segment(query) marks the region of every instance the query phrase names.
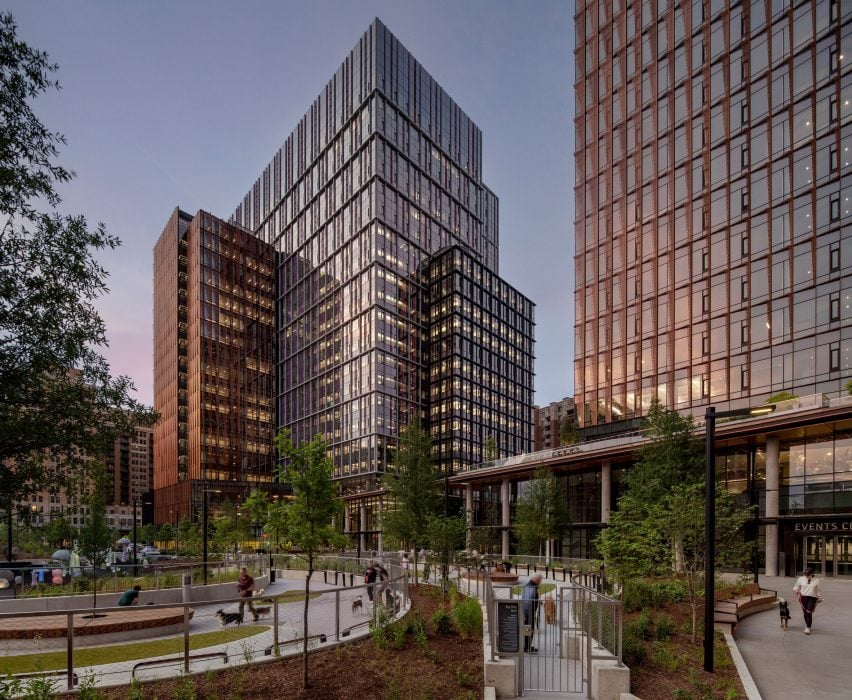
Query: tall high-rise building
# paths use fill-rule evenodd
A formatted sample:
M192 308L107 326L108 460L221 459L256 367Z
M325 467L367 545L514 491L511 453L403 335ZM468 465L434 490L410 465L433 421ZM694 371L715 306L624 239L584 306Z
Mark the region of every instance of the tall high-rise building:
M136 501L142 502L143 498L153 487L153 475L154 429L147 426L137 426L132 434L122 435L117 438L111 451L105 455L105 465L110 476L112 494L107 498L107 503L129 505Z
M437 464L448 471L483 459L483 446L490 436L501 454L515 454L531 448L533 304L498 277L498 199L482 182L482 135L480 130L379 20L373 22L239 205L232 219L276 249L278 294L277 424L290 429L297 442L321 434L328 440L336 471L349 493L377 494L377 475L383 471L401 428L417 415L426 419L436 441ZM381 504L362 499L361 520L349 529L362 531Z
M839 395L852 369L852 5L838 0L675 1L578 0L576 12L575 89L575 229L576 249L575 394L580 425L602 426L644 415L654 397L671 408L699 414L710 403L723 410L759 404L775 393Z
M176 208L156 244L154 254L154 408L162 415L154 430L154 455L155 523L174 522L176 518L196 517L204 500L240 502L255 488L266 487L273 481L274 391L274 248L237 225L227 223L201 210L194 217Z

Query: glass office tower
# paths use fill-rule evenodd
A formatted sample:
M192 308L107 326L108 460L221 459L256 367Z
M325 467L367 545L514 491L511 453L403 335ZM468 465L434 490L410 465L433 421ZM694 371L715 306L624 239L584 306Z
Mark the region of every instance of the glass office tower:
M775 392L840 394L852 365L852 3L835 0L755 0L751 2L716 0L579 0L576 11L575 92L576 115L575 389L580 424L591 426L642 416L655 396L670 407L701 414L708 403L723 409L762 403Z
M482 182L482 133L471 120L378 19L373 22L236 209L232 219L274 246L280 257L277 272L278 381L276 394L279 426L289 428L297 442L322 434L329 443L336 470L348 493L374 492L400 430L417 414L428 419L429 331L422 271L432 255L454 244L496 279L498 271L498 199ZM506 449L521 452L530 448L532 367L523 374L523 399L505 405ZM509 422L523 426L517 438L508 439ZM531 362L532 318L528 319L529 357ZM373 504L360 522L372 517Z
M274 389L274 249L247 231L202 211L192 216L176 208L154 248L154 406L161 416L154 428L155 522L162 523L199 516L205 492L212 507L224 501L240 503L256 488L270 489L273 481Z

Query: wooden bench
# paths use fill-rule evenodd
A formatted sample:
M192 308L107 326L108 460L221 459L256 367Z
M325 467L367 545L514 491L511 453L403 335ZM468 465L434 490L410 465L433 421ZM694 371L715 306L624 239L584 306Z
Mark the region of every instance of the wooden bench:
M731 633L734 633L737 623L746 616L772 608L777 603L777 591L761 588L757 583L750 583L743 587L741 594L734 598L716 601L714 607L714 626L722 628L729 624Z

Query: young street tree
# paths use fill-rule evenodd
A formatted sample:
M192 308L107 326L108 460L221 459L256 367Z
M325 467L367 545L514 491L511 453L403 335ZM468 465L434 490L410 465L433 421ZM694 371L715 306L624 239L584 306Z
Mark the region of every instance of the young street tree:
M641 450L640 461L627 479L627 490L621 498L608 526L598 537L596 544L613 576L627 587L632 579L677 573L683 576L693 614L693 641L695 637L698 606L702 590L703 576L715 574L704 570L705 543L704 528L705 488L703 470L703 450L693 434L692 421L654 403L648 418L646 431L654 439ZM749 509L739 508L732 494L716 484L716 561L718 565L741 564L746 561L750 545L742 542L742 528L752 515Z
M306 560L308 569L305 581L303 615L303 687L306 694L309 686L308 669L308 619L310 583L314 570L315 559L323 550L344 545L346 539L337 532L333 524L333 519L341 513L341 503L338 497L338 485L333 480L333 464L327 453L327 446L319 435L310 442L297 445L293 444L289 431L281 430L276 438L279 453L284 462L277 470L280 480L290 484L294 498L286 506L287 530L290 546Z
M86 499L87 511L84 523L79 532L79 552L88 559L92 567L93 608L96 608L97 594L97 569L103 567L115 538L115 533L108 523L106 516L106 493L107 477L103 465L95 465L90 483L90 490Z
M430 518L436 516L440 507L440 497L432 457L430 436L421 428L420 421L416 419L400 433L399 446L394 458L394 464L388 470L383 479L389 510L384 513L382 524L385 536L400 541L406 549L412 548L414 552L414 571L417 571L418 548L428 540Z
M92 463L86 457L103 455L119 434L129 433L133 425L153 422L154 414L130 397L135 388L127 377L113 378L99 349L107 345L105 326L94 305L97 299L107 293L105 269L97 262L103 251L117 247L120 241L101 225L91 228L84 216L59 214L60 195L56 187L72 180L73 174L58 164L59 148L64 142L62 135L46 129L34 112L30 103L42 94L58 88L55 64L50 63L46 53L35 50L17 38L17 27L11 13L0 13L0 251L0 465L0 505L11 511L28 496L47 487L58 489L70 483Z
M562 538L567 531L570 522L565 495L560 487L556 477L546 469L539 469L525 487L518 500L516 511L515 528L522 550L536 552L540 555L544 553L549 558L551 554L551 544L553 540Z

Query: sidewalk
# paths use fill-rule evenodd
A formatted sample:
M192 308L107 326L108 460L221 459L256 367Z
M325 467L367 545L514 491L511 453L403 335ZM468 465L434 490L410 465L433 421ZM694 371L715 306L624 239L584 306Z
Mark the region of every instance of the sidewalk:
M792 589L796 578L760 576L760 586L776 591L790 604L791 618L788 631L781 631L777 608L747 617L738 624L735 636L737 645L764 700L835 700L852 696L852 667L849 662L852 651L852 579L820 579L824 601L816 609L812 636L805 636L802 611Z

